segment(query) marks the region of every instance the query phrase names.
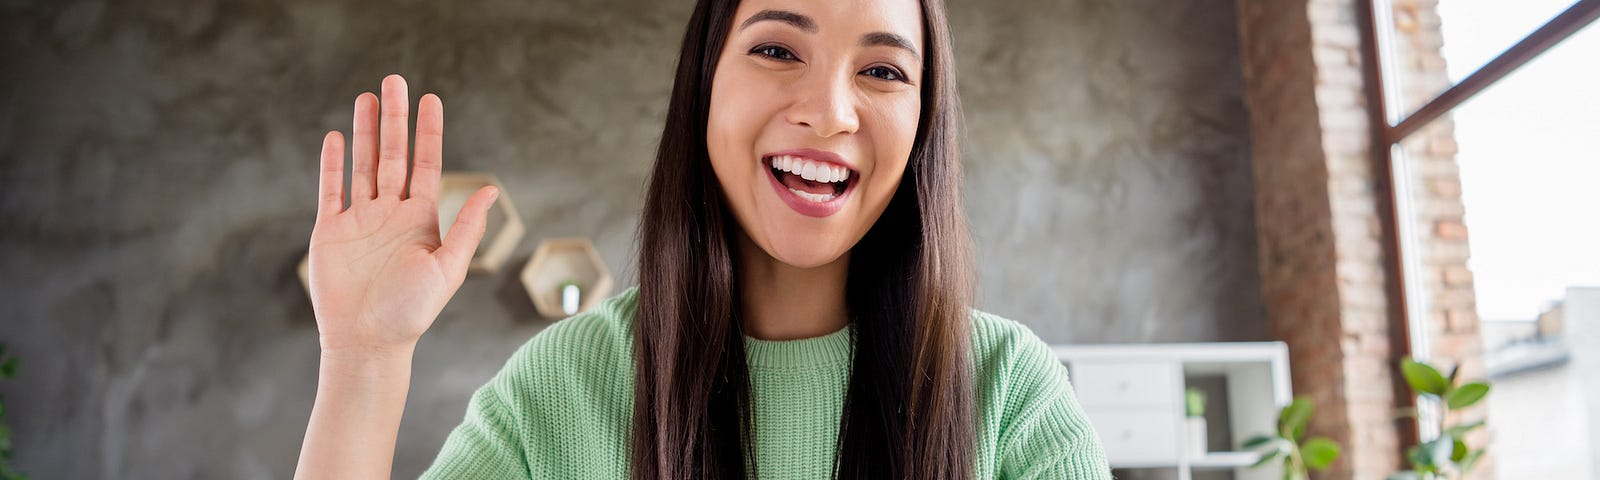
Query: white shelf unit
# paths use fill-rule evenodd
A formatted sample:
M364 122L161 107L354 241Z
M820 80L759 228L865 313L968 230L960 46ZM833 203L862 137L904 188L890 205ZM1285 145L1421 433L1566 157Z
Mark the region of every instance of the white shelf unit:
M1227 469L1235 479L1280 479L1282 471L1275 465L1247 469L1260 457L1239 447L1251 435L1274 432L1278 409L1292 401L1287 348L1282 342L1246 342L1234 343L1135 344L1115 345L1064 345L1052 347L1057 357L1068 367L1070 381L1085 412L1103 442L1112 468L1151 468L1176 469L1179 480L1190 480L1194 469ZM1185 388L1193 386L1207 392L1206 416L1208 429L1225 428L1219 433L1209 434L1208 451L1191 451L1185 428Z

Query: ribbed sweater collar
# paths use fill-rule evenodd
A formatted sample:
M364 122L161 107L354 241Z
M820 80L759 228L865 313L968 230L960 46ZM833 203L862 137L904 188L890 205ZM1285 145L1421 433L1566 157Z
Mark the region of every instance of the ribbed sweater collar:
M802 339L778 341L763 340L748 336L744 337L748 365L753 368L801 368L840 364L848 364L851 360L854 324L850 324L834 332L816 337Z

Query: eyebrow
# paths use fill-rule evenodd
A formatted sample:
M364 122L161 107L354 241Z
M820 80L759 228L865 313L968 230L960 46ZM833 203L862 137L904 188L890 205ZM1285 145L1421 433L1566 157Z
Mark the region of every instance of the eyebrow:
M920 61L920 55L908 40L904 37L900 35L886 32L873 32L863 36L860 44L867 47L876 46L884 46L901 48L907 51Z
M742 30L757 22L769 20L786 23L808 33L816 33L818 29L815 23L810 17L800 14L792 12L779 10L761 10L747 19L741 24L740 29Z
M807 33L818 33L818 28L815 22L808 16L794 12L779 10L761 10L741 23L740 30L746 29L753 24L763 21L776 21L788 24ZM866 47L884 46L899 48L908 52L920 61L920 54L904 36L887 32L874 32L863 35L860 45Z

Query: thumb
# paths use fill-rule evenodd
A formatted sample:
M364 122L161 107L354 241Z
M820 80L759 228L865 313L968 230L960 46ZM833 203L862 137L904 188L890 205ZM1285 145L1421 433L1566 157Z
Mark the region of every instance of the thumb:
M461 209L442 242L442 246L433 253L441 264L445 273L452 278L459 279L465 277L465 272L486 230L486 220L488 212L499 195L499 189L493 186L485 186L470 196Z

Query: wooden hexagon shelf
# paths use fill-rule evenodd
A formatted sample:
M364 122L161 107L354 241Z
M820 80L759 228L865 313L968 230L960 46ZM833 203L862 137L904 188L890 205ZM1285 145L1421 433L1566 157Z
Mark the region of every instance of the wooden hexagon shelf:
M439 199L440 238L446 235L456 216L470 195L486 185L494 185L501 193L489 213L484 236L469 266L469 273L493 273L500 270L524 234L525 228L505 188L494 175L483 173L444 173L441 179Z
M521 281L539 313L548 318L561 318L569 315L562 310L562 286L569 281L579 286L580 298L577 312L587 311L610 294L613 278L598 252L588 240L579 238L545 240L541 243L523 269L520 276Z
M310 292L309 287L309 254L303 256L297 266L297 275L303 288L309 297Z

